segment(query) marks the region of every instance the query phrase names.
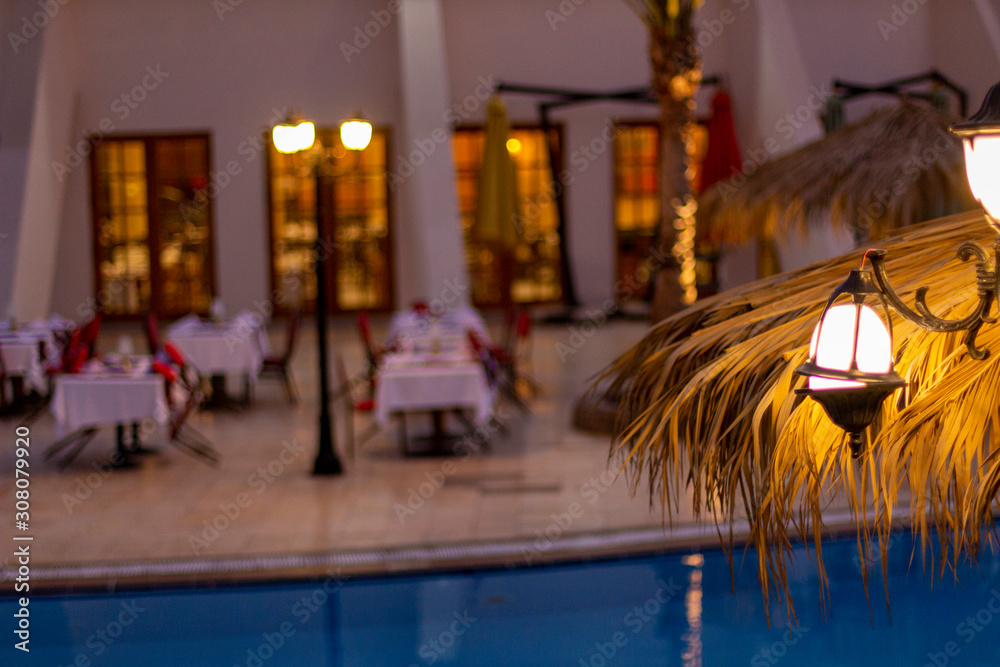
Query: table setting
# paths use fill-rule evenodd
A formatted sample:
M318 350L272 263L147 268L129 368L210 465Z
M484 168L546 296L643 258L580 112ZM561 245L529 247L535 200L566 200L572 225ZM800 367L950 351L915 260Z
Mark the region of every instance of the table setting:
M475 318L446 311L439 318L426 313L397 312L390 326L390 352L384 356L379 367L376 385L374 418L384 426L389 425L393 416L411 413L429 413L433 419L433 432L427 439L430 444L430 451L415 451L410 448L405 431L405 417L401 421L403 454L449 454L448 444L462 437L447 433L443 419L448 412L457 415L467 429L486 422L490 418L497 392L491 387L482 364L469 347L466 327L486 331L477 312Z
M174 345L200 374L211 378L213 391L210 406L238 408L236 404L227 398L225 388L226 375L235 375L242 378L244 385L243 405L249 404L252 394L252 386L261 370L264 358L271 351L262 319L247 310L228 320L215 317L206 320L194 315L186 316L167 328L167 340Z

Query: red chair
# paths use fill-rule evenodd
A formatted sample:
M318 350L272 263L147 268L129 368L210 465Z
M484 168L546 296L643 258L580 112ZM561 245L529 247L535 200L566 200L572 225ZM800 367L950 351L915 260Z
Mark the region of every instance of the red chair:
M101 313L97 312L83 327L82 339L82 343L85 355L84 361L93 358L97 355L97 341L100 330L102 318Z
M493 347L487 345L474 330L470 329L466 333L475 357L479 360L483 367L490 385L496 388L506 396L520 409L525 412L530 412L528 406L517 392L511 376L497 358Z
M527 311L522 311L517 318L514 330L514 336L507 350L509 369L512 376L512 382L517 386L524 384L532 396L537 396L540 392L538 385L531 375L523 369L532 365L531 333L532 319Z
M270 377L276 377L282 381L285 393L289 402L293 404L298 401L298 394L291 373L291 358L294 351L301 319L301 313L298 309L289 314L285 348L281 355L274 355L265 357L259 374L259 378Z
M146 316L144 324L145 332L149 349L149 353L154 355L160 350L161 344L158 321L155 313L149 311Z
M368 365L363 374L369 385L368 399L374 399L376 376L377 370L385 354L394 350L394 348L388 348L374 345L371 332L371 327L369 317L367 311L361 311L358 315L358 320L359 332L365 349Z
M2 349L0 349L0 413L5 414L11 406L8 405L7 394L6 389L7 377L3 358Z
M359 437L355 438L354 420L357 413L371 413L374 409L374 399L370 397L359 399L355 399L352 391L364 381L351 380L347 373L342 356L337 355L336 365L340 387L337 392L336 397L342 397L348 413L345 426L347 439L347 450L352 461L354 460L356 447L360 447L378 432L380 428L377 422L372 422Z
M167 403L170 410L169 428L168 433L170 441L184 451L213 465L218 463L220 458L210 440L186 423L188 419L204 400L200 379L192 367L188 364L180 351L172 343L166 343L163 348L163 355L152 363L152 370L164 377L166 384ZM174 395L175 387L184 399L176 402Z

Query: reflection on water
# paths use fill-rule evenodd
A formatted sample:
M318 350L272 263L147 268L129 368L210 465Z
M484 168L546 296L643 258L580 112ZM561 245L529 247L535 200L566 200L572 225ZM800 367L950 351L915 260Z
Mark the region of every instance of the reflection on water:
M702 582L704 558L701 554L691 554L682 557L682 564L691 568L688 574L688 586L685 596L685 614L687 622L687 631L681 636L686 645L682 652L683 666L688 667L702 667L702 641L701 637L702 623Z
M746 665L882 667L887 664L1000 665L996 599L1000 597L1000 558L982 558L978 568L957 564L958 583L940 580L911 561L915 544L906 533L887 554L893 614L890 623L882 586L872 586L867 598L852 558L858 551L854 538L824 543L830 584L830 618L821 616L817 567L798 546L789 565L799 625L788 626L787 609L774 600L769 611L763 607L753 552L748 553L747 567L734 573L723 551L578 563L569 565L345 580L333 588L316 581L214 589L120 590L110 595L32 595L31 626L45 629L31 645L31 664L162 667L191 664L263 666L294 664L322 667L389 665L502 667L521 665L608 667L639 665L721 666ZM127 628L118 620L124 606L144 610ZM20 603L0 595L0 614L10 618ZM13 641L0 648L0 664L14 664ZM110 629L118 632L112 645L97 642Z

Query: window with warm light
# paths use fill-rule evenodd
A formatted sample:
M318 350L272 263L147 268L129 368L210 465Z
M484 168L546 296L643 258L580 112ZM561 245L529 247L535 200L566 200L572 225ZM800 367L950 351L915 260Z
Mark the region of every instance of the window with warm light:
M97 141L91 154L91 177L95 295L107 316L135 316L151 311L162 317L173 317L192 312L207 314L214 292L214 273L212 239L212 185L209 181L210 136L206 134L103 137Z
M522 214L518 240L514 253L513 277L509 288L512 302L522 304L559 302L563 296L560 272L560 243L556 197L563 194L553 188L545 137L541 129L536 126L513 126L506 146L514 162ZM472 238L471 233L475 222L479 171L484 150L485 132L482 127L460 126L455 131L453 139L459 206L474 302L477 306L493 306L502 304L504 290L503 275L496 250ZM561 147L561 130L554 128L559 140Z
M321 194L332 219L322 222L333 241L328 253L329 309L335 312L359 310L387 310L393 307L390 206L386 168L390 147L389 129L374 127L368 148L353 154L344 148L338 128L317 128L314 134L323 146L331 147L338 175L330 191ZM268 141L268 179L270 246L272 290L279 310L301 304L307 311L315 308L316 290L313 256L317 233L315 197L315 183L303 155L279 153Z

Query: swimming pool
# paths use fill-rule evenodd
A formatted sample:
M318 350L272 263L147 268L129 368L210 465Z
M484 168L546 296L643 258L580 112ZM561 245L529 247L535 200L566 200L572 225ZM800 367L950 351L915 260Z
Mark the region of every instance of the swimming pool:
M889 624L878 567L870 568L871 616L860 581L855 541L833 541L824 547L832 600L825 621L820 615L815 566L801 553L790 578L799 619L798 627L787 627L785 609L775 602L771 608L772 628L767 627L752 557L738 570L733 593L728 562L719 550L533 568L342 580L334 576L317 581L204 589L121 591L111 595L34 596L31 601L31 656L14 649L11 632L5 632L4 665L210 665L252 667L287 665L557 665L601 667L608 665L929 665L1000 665L1000 558L982 560L978 569L960 567L960 586L947 576L942 582L924 572L918 555L910 568L912 542L907 534L895 538L889 551L892 620ZM0 609L9 624L18 603L9 597L0 599Z

